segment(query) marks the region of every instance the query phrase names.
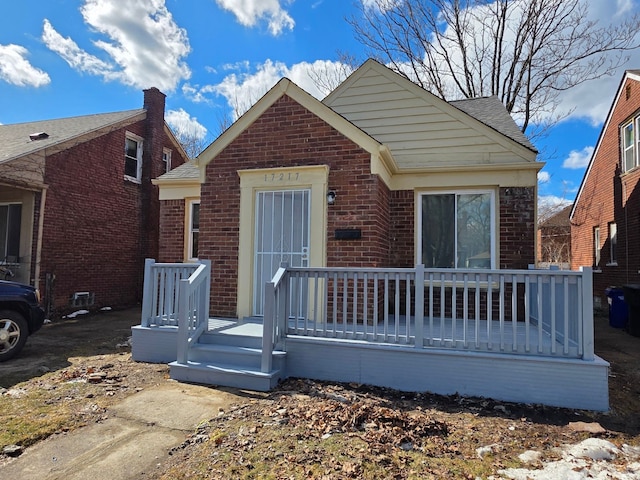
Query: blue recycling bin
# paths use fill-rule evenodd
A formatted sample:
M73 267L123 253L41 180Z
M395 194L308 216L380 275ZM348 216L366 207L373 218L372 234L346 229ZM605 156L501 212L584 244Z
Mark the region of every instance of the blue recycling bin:
M604 291L608 298L609 310L609 323L611 327L618 328L624 328L627 326L628 316L628 308L626 302L625 304L624 292L621 288L615 287L609 287Z

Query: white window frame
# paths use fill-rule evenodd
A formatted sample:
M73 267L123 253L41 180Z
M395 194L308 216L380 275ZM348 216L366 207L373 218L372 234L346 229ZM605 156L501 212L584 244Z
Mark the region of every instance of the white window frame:
M599 268L599 264L601 259L601 255L600 234L600 226L595 226L593 230L594 253L594 260L593 258L595 268Z
M621 126L620 130L621 152L621 172L627 172L638 166L638 148L640 148L640 139L637 134L640 118L635 118L634 120L627 122ZM631 133L632 139L628 145L627 140L626 132L629 127L631 128ZM631 159L631 165L628 165L627 158L628 153L630 153Z
M495 190L489 189L475 189L471 190L461 189L457 190L418 191L416 196L417 212L416 225L417 230L416 259L418 264L422 264L422 238L423 234L422 221L422 197L426 195L462 195L489 194L491 210L490 215L490 235L491 253L490 269L496 269L497 257L497 245L498 243L496 223L496 194ZM457 225L455 230L455 262L458 263L457 252ZM456 266L455 269L464 269L466 268Z
M125 172L124 179L137 183L141 183L142 179L142 168L143 146L143 138L130 132L126 132L125 137L127 139L137 142L136 157L137 166L136 171L136 177L129 176ZM133 159L127 155L126 139L125 141L124 149L125 151L125 156L124 160L126 163L126 159Z
M194 209L196 205L200 208L200 199L196 200L192 200L188 202L187 235L187 256L188 260L194 261L198 261L198 254L194 255L193 249L194 241L194 233L197 233L199 238L199 225L196 230L193 225Z
M172 152L171 149L165 148L163 148L163 153L162 157L164 166L164 172L166 173L170 171L171 169L171 156Z
M617 266L617 224L614 222L610 222L608 225L609 254L610 253L608 266Z

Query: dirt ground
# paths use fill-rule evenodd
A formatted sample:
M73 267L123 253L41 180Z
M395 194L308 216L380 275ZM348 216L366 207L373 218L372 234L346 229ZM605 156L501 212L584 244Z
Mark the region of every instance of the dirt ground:
M415 471L418 478L475 478L467 472L475 472L482 478L502 466L514 465L513 459L525 449L541 450L552 456L557 445L583 440L594 433L569 428L573 422L597 423L606 429L595 435L620 445L640 445L640 339L609 326L606 314L595 318L596 353L610 363L610 412L600 413L492 401L484 399L424 394L408 394L358 385L338 385L291 379L269 394L237 396L243 399L224 416L213 418L173 453L156 478L303 478L309 477L344 478L380 478L374 469L370 477L364 469L380 464L383 472L397 472L392 478L411 478L406 472ZM69 406L83 415L72 415L48 432L33 435L23 442L26 446L60 430L64 431L103 420L114 404L141 390L168 381L167 365L142 364L131 361L128 343L131 326L139 323L139 309L99 313L54 321L30 338L20 357L0 364L0 400L9 396L17 408L23 394L39 391L52 392L43 402ZM74 385L75 393L54 394L73 380L84 381ZM488 447L491 455L479 458L477 449ZM328 454L335 464L327 465L327 443L336 449ZM349 452L349 457L341 457L343 451Z

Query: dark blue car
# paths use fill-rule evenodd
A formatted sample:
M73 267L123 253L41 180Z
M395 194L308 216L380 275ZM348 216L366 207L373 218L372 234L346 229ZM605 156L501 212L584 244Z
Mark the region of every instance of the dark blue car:
M34 287L14 282L0 280L0 362L10 359L20 352L26 342L28 336L39 330L44 321L45 314L40 305L40 295L38 290Z

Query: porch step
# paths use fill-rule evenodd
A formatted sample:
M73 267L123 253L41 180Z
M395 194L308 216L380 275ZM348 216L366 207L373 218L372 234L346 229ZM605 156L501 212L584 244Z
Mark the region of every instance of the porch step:
M180 364L172 361L169 365L171 378L180 381L212 385L217 385L259 391L269 391L277 385L281 377L281 371L275 369L267 373L263 373L258 369L248 368L244 368L234 365L204 363L192 361L188 361L187 364Z
M202 363L232 365L239 368L249 368L259 371L261 366L262 352L261 348L256 348L239 345L204 343L198 342L189 350L189 360L195 362ZM277 370L284 370L286 355L285 351L274 350L272 356L273 368Z

